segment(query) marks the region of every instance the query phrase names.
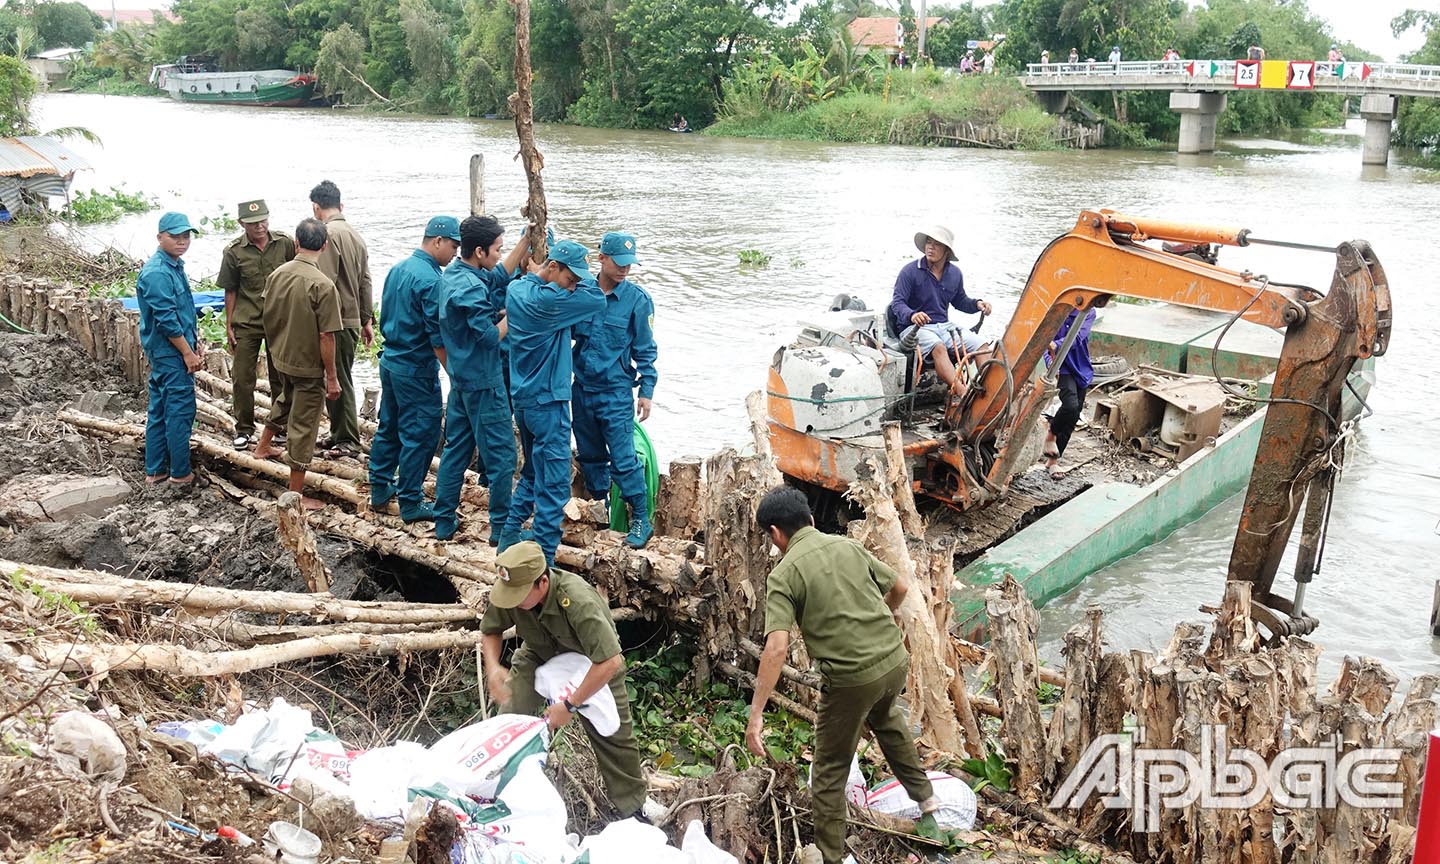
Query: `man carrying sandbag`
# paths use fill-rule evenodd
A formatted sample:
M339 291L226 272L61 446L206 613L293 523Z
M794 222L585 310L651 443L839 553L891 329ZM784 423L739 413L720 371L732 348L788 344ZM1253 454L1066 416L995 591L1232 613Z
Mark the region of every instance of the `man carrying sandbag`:
M590 740L611 802L617 813L650 821L664 813L664 808L647 798L640 756L632 726L619 639L607 605L591 585L572 573L548 567L543 551L534 541L521 541L496 556L498 577L490 592L490 604L481 621L484 674L489 695L505 712L535 715L542 707L551 730L560 730L577 714ZM546 707L535 687L535 668L565 651L585 655L593 665L569 697ZM577 712L588 700L608 684L620 719L618 730L608 737L600 734L590 720ZM500 663L503 632L513 625L522 644L513 654L509 670Z

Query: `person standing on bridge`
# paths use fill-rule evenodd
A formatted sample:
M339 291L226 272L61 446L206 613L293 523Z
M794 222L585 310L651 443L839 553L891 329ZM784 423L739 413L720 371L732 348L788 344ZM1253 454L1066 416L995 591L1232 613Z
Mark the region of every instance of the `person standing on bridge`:
M627 278L636 261L637 241L633 234L609 231L601 240L598 284L607 301L604 310L576 329L574 388L572 399L573 427L579 465L592 497L608 500L612 476L630 510L625 545L642 549L653 534L645 475L635 450L634 421L648 419L657 378L655 364L657 349L653 334L654 302L644 289Z
M428 221L420 247L388 271L382 293L381 326L384 343L380 366L382 392L378 428L371 446L368 473L372 508L384 508L392 497L399 497L401 519L408 523L434 520L433 506L425 501L423 485L441 435L442 405L438 369L446 360L446 351L440 331L437 295L442 269L452 261L460 246L459 221L452 216L435 216Z
M1042 66L1050 64L1050 52L1046 49L1041 52L1040 59L1040 63Z
M1069 71L1076 71L1079 61L1079 56L1078 49L1072 48L1069 53L1068 57Z
M225 246L216 282L224 293L227 344L233 356L232 373L232 404L237 427L232 444L238 450L247 449L254 440L255 426L254 397L258 360L265 337L263 310L266 280L272 272L296 256L295 242L285 233L269 230L267 204L259 199L240 203L238 211L243 233ZM271 392L277 392L275 377L271 375Z
M1332 43L1329 49L1328 56L1328 62L1334 64L1342 61L1342 55L1337 44Z
M1119 45L1114 45L1108 59L1114 70L1118 75L1122 58L1121 49Z
M982 346L979 337L967 330L956 330L948 323L948 309L953 308L969 314L981 312L988 316L994 310L988 301L970 298L965 292L963 274L953 262L957 260L953 250L953 234L947 227L935 225L915 234L913 241L924 257L903 267L896 279L890 311L897 333L914 324L917 328L918 345L923 355L931 358L937 375L953 390L957 385L958 375L950 352L957 334L966 353L978 352Z

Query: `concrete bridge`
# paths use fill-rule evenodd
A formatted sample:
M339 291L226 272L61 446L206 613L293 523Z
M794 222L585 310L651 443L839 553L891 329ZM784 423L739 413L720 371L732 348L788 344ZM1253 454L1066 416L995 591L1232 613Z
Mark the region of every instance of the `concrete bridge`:
M1071 91L1170 90L1170 108L1181 115L1178 150L1182 153L1209 152L1215 150L1216 116L1226 107L1228 91L1331 92L1360 98L1360 116L1366 120L1362 157L1363 164L1386 165L1397 97L1440 98L1440 66L1346 62L1267 60L1179 60L1142 62L1094 62L1029 64L1021 82L1038 95L1047 112L1060 113L1068 107Z

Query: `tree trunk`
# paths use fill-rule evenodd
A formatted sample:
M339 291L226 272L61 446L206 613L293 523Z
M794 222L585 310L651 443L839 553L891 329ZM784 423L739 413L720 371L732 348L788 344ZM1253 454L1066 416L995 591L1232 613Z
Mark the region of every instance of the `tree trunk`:
M522 165L527 179L528 199L522 211L531 226L526 235L532 261L538 264L545 262L548 253L546 237L548 210L541 173L544 161L534 139L533 119L532 72L530 57L530 0L511 0L516 19L515 70L516 92L509 97L508 102L515 123Z
M997 697L1005 714L1003 733L1006 754L1016 764L1013 786L1022 798L1034 800L1042 793L1045 775L1046 729L1041 719L1037 695L1039 682L1038 671L1039 666L1035 638L1037 622L1035 611L1023 587L1008 573L1002 584L989 589L985 597L994 654Z
M317 551L314 536L309 527L302 497L298 492L286 491L279 499L276 509L278 535L282 543L291 553L311 592L328 594L331 584L331 574Z

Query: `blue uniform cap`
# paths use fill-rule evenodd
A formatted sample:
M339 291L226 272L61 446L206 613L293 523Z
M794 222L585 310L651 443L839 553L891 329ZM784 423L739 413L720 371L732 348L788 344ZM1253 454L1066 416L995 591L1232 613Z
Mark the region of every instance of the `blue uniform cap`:
M164 213L159 221L158 232L174 235L180 235L189 232L199 233L198 229L192 226L186 214L172 211Z
M600 246L600 253L609 256L619 266L624 267L637 263L636 253L637 249L637 243L634 235L622 232L608 232L603 236Z
M589 279L593 278L586 259L589 251L584 245L572 240L562 240L552 245L549 251L548 258L565 266L581 279Z
M455 217L449 216L435 216L430 219L425 229L424 237L442 237L457 242L461 242L459 221Z

